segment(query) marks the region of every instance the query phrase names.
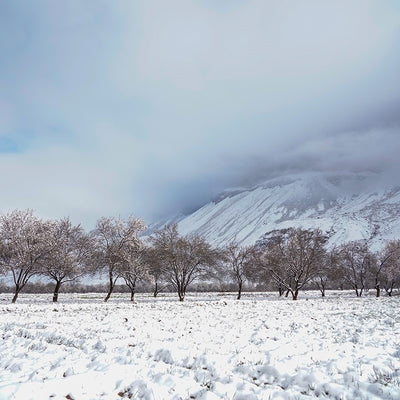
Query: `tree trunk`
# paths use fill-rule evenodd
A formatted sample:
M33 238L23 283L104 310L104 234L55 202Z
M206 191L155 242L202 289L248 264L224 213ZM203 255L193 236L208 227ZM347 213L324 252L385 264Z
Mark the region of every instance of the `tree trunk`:
M109 290L105 298L104 297L104 302L107 302L109 299L112 293L112 289L110 287Z
M158 283L159 282L155 281L155 285L153 295L154 298L157 297L158 293Z
M185 294L182 292L184 291L178 290L178 293L179 301L183 302L184 300Z
M18 297L18 292L15 292L14 297L13 295L12 303L15 303Z
M137 283L133 282L130 288L131 292L131 296L130 301L132 302L134 301L135 289L136 284Z
M298 294L299 290L297 289L294 291L292 291L292 298L293 300L297 300L298 296Z
M281 297L284 293L284 289L280 286L278 287L279 297Z
M58 302L58 295L61 284L61 281L58 281L57 279L56 284L53 295L53 302Z
M240 300L241 299L242 287L242 282L239 282L238 287L238 291L237 300Z
M392 295L392 294L394 286L394 282L392 282L390 286L384 286L386 292L389 296L390 298Z
M323 297L325 297L325 293L326 283L323 278L320 278L319 290L320 290L322 298Z
M12 303L15 303L21 290L22 290L23 286L22 286L18 284L15 285L15 290L14 295L12 299Z
M290 290L287 290L285 296L285 297L289 297L288 296L290 292Z
M380 284L379 276L376 276L375 279L375 285L376 293L376 297L380 297L381 293L381 289Z
M115 283L113 277L112 272L109 272L109 287L108 292L104 300L104 302L107 302L109 299L113 291Z
M176 282L176 286L179 299L179 301L184 301L184 298L186 293L187 283L185 286L185 282L178 280Z

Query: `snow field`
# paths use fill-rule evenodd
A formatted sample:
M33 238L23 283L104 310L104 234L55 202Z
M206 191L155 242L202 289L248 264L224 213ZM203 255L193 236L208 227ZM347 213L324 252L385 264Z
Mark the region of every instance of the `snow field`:
M53 306L48 295L22 295L19 303L11 305L8 298L0 298L0 399L144 399L149 400L172 399L230 399L241 400L264 399L400 399L400 298L357 298L329 293L326 299L303 293L303 298L295 302L287 299L278 299L275 294L245 294L243 300L235 301L233 295L190 295L182 304L171 294L156 299L140 294L135 304L131 304L123 294L104 304L100 295L62 295L61 303Z

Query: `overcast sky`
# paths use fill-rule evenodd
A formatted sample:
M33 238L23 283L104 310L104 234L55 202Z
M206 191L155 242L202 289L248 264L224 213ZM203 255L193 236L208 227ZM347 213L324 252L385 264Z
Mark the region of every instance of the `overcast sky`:
M68 216L90 228L99 216L135 214L151 221L171 214L193 210L227 187L290 171L315 170L380 170L398 180L400 150L400 0L346 0L324 1L254 0L64 1L0 1L0 211L30 207L42 216L52 218Z

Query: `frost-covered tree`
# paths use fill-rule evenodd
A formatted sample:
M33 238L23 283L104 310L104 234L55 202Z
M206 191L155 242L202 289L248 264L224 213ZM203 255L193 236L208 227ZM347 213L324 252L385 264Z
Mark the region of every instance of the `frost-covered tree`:
M158 255L157 251L151 246L145 248L146 249L143 256L147 265L148 276L148 280L153 284L153 297L157 297L158 294L167 286L165 282L165 271L164 266L162 260Z
M254 246L241 246L236 242L232 241L224 249L223 253L226 269L228 273L237 285L238 294L236 299L240 300L244 283L251 274L252 267L255 263L256 253Z
M320 292L322 297L325 297L327 287L329 282L335 282L340 278L340 274L338 270L339 260L339 250L335 247L326 252L316 272L315 278L315 282Z
M125 220L121 218L105 217L99 219L93 232L97 243L97 254L96 259L99 270L106 270L109 283L108 291L104 301L108 301L114 289L116 282L123 272L126 261L127 254L135 248L139 248L140 242L137 235L146 228L143 220L130 216Z
M55 280L55 286L53 296L53 302L57 302L60 288L63 283L73 281L85 273L89 272L91 257L93 253L94 245L93 238L85 232L80 225L73 225L68 218L64 218L53 223L49 237L49 242L51 249L41 262L43 275Z
M245 276L246 280L252 282L253 284L260 285L271 288L276 286L276 290L277 289L280 296L284 293L284 289L278 285L274 285L276 282L272 280L273 285L271 285L271 274L267 267L265 269L264 260L264 248L260 248L259 246L255 245L252 250L251 262L246 265L245 272Z
M155 232L151 239L152 244L163 266L166 280L173 286L177 293L180 301L184 300L188 286L197 279L210 276L211 268L216 265L219 253L214 249L210 245L207 241L199 236L195 235L180 236L178 232L176 224L166 226L163 230Z
M381 288L382 286L390 297L391 296L394 288L400 286L400 240L392 240L387 242L383 249L376 254L377 262L373 269L374 279L377 298L379 297Z
M2 267L6 273L11 274L14 284L14 294L12 302L15 303L21 291L32 277L40 273L43 260L51 250L51 244L49 240L52 225L49 221L44 221L34 216L32 210L15 210L7 214L0 216L0 251L1 249L0 262Z
M121 272L121 276L130 290L131 295L130 300L134 302L134 297L136 289L136 285L139 280L149 279L148 278L149 271L146 256L146 248L143 243L138 242L140 243L132 245L126 246L123 256Z
M9 265L11 256L11 252L9 250L8 243L4 239L2 234L0 231L0 276L4 276L8 274L9 270L8 271L7 265Z
M367 243L364 241L354 241L342 244L339 248L339 270L343 279L355 292L357 297L362 296L364 290L368 289L368 281L371 271L371 267L374 261L372 253L369 250Z
M272 278L279 287L283 288L292 295L293 300L297 300L299 291L305 287L309 282L315 278L323 262L325 255L325 247L326 239L320 230L307 230L290 228L283 234L278 236L268 243L261 256L262 267L270 272Z

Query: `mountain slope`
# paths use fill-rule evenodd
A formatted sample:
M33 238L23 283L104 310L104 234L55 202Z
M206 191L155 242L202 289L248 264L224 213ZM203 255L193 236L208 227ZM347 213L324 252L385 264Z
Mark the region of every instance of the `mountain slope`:
M400 238L400 187L389 187L373 190L377 176L370 174L354 174L350 173L334 174L310 173L298 175L291 175L267 181L250 189L238 189L225 192L216 200L207 204L192 214L180 220L178 226L181 233L198 233L216 245L222 245L234 239L244 244L252 244L269 232L290 227L319 228L330 235L330 243L340 243L350 240L367 239L377 248L385 239Z

